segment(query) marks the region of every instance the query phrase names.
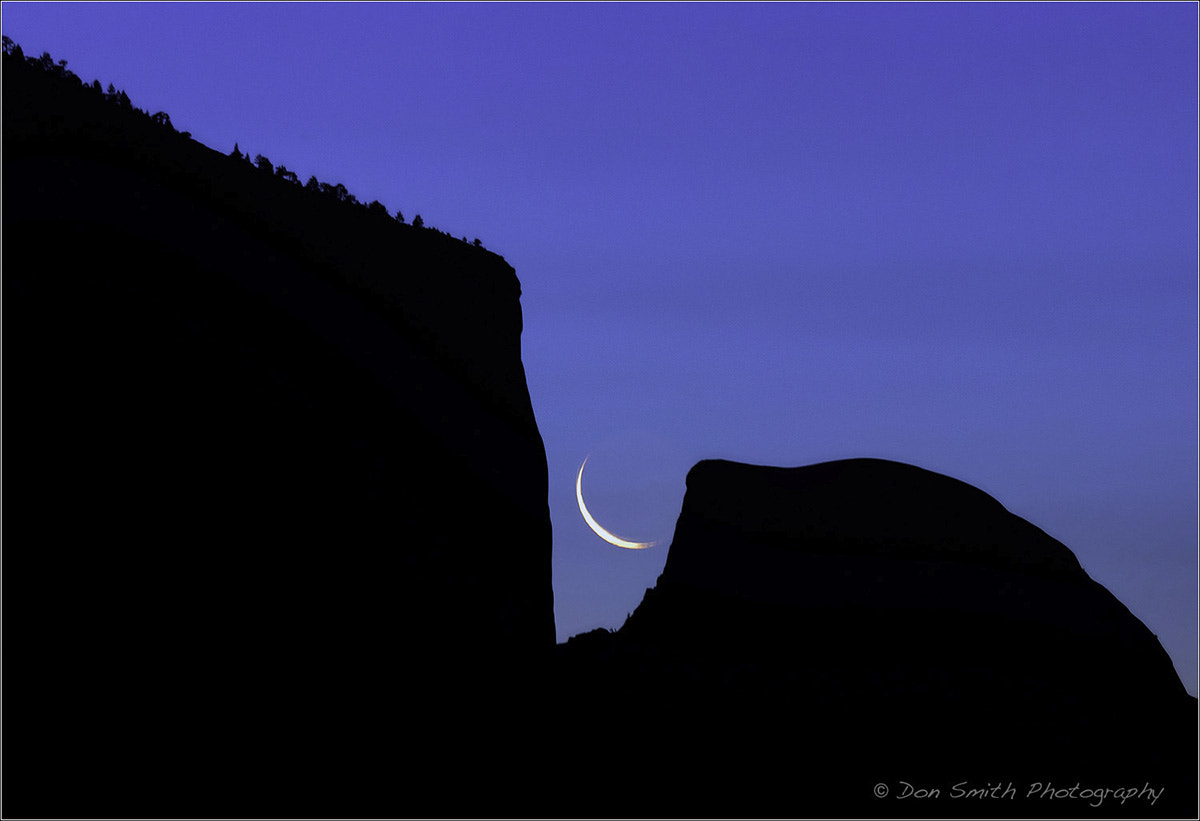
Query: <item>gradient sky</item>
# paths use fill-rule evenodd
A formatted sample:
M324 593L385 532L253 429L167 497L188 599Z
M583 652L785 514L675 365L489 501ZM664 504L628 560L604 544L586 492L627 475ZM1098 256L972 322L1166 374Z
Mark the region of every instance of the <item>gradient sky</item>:
M689 466L708 456L787 466L862 455L905 461L970 482L1061 541L1162 640L1191 694L1197 692L1197 16L1196 3L932 4L552 4L4 3L1 27L31 55L48 51L86 81L113 82L141 109L168 111L175 126L214 149L260 153L307 179L311 174L458 236L477 237L515 267L523 287L523 360L550 467L558 641L596 627L618 628L662 570ZM624 538L664 542L643 552L611 547L589 531L574 502L575 472L590 453L583 488L595 518Z

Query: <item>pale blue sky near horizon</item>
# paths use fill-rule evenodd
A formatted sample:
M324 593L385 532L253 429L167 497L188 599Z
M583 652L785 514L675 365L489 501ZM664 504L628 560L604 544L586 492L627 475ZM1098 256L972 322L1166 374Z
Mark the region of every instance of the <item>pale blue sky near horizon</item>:
M1197 8L1194 3L4 3L0 26L30 54L49 52L84 79L122 87L140 109L168 111L175 126L218 151L239 148L375 200L504 255L522 280L523 362L549 460L558 640L598 627L618 628L662 571L688 468L702 457L791 466L862 455L905 461L970 482L1059 540L1161 639L1190 693L1197 694ZM599 540L579 517L574 494L575 471L590 453L584 489L596 519L625 538L663 541L647 551L626 551Z

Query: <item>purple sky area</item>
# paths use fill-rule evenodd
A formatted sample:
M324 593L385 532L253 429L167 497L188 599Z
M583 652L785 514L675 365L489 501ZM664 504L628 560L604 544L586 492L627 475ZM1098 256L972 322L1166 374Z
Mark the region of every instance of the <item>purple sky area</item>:
M1197 693L1197 6L1193 3L949 4L90 4L4 2L2 28L31 55L48 51L83 78L124 88L139 109L168 111L175 126L217 150L240 148L385 205L505 255L523 281L523 359L550 466L558 640L595 627L618 627L661 572L691 463L710 456L783 466L865 455L905 461L968 481L1060 540L1164 642L1190 692ZM575 508L574 472L590 452L583 488L595 518L624 538L664 542L643 552L614 548L593 535Z

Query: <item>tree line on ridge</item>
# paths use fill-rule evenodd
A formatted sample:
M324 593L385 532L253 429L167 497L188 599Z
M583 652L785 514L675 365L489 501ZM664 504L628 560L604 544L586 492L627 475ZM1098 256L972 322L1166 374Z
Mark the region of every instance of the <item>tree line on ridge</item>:
M111 82L105 90L98 79L88 85L67 67L67 59L55 61L47 51L39 57L25 56L22 48L7 35L3 35L3 54L5 58L18 60L48 75L76 83L117 107L145 117L159 126L190 139L190 132L175 130L168 113L159 111L152 114L134 106L126 91L115 88ZM282 164L274 165L265 155L257 154L252 160L249 153L243 153L236 142L229 156L261 172L333 201L360 208L373 215L392 219L405 225L405 217L400 209L392 216L386 206L378 200L366 203L358 199L341 183L332 184L318 180L316 176L310 176L306 183L301 183L300 176ZM411 223L412 227L442 234L447 237L454 238L449 232L426 225L420 214L416 214ZM482 249L482 242L476 237L471 244ZM464 235L460 241L468 243Z

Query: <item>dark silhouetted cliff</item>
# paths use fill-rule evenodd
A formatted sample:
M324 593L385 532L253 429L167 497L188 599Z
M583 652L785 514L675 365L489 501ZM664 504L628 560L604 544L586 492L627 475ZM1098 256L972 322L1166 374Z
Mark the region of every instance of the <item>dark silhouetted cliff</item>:
M512 268L496 254L310 192L208 148L92 89L5 55L3 75L6 596L6 777L9 815L190 817L432 813L451 759L465 765L508 734L501 725L532 686L524 680L554 647L546 461L520 362L520 286Z
M975 487L916 467L882 460L859 459L785 469L707 460L694 466L664 572L620 631L585 633L560 648L562 689L581 695L596 709L574 729L594 769L609 764L654 771L653 787L637 802L619 786L593 794L601 813L684 816L1161 817L1194 815L1196 804L1196 707L1155 636L1101 585L1089 578L1070 550ZM1109 797L1096 808L1079 791L1131 787L1165 790L1157 800ZM1029 792L1036 783L1078 792L1055 799ZM969 798L956 793L997 787L995 794ZM940 790L940 796L918 799L919 790Z

